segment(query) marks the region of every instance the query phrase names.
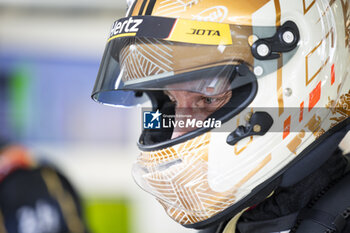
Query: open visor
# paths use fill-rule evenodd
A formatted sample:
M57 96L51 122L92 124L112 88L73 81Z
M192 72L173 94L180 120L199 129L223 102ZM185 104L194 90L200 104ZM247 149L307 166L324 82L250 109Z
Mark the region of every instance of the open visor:
M196 92L209 96L214 96L245 85L254 79L246 77L253 75L254 59L251 49L253 30L252 26L242 26L219 23L149 16L122 18L113 24L110 35L92 95L94 100L106 104L128 106L135 105L148 99L141 92L164 90L162 91L176 90ZM259 30L275 32L275 27L265 28Z

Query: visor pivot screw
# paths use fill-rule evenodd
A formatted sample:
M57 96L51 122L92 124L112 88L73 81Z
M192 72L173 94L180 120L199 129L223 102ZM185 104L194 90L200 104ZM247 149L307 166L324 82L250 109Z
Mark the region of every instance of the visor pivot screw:
M270 49L268 45L263 43L262 42L259 46L258 44L257 51L258 55L262 57L265 57L269 55L270 53Z
M291 44L293 43L295 38L294 34L290 31L285 31L282 36L283 41L287 44Z
M253 130L255 133L259 133L261 130L261 126L257 124L258 125L254 125Z
M293 93L292 89L290 88L286 88L284 91L284 95L288 97L290 97Z
M260 66L256 66L254 69L254 74L257 76L261 76L263 73L263 68Z

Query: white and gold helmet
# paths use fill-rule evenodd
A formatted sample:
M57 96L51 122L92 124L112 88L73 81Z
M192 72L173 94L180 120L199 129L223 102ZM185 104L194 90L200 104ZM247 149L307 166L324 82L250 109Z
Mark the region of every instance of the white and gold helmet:
M209 116L207 120L214 119L215 123L199 124L189 119L188 127L193 126L193 130L172 139L173 124L166 128L160 126L155 129L144 129L138 143L141 153L133 168L134 177L139 186L157 198L169 216L186 227L200 228L220 220L231 217L263 200L280 184L282 175L294 165L304 159L315 147L338 131L344 129L349 125L350 106L350 4L348 0L181 0L135 0L130 3L126 17L113 23L92 96L95 101L110 105L128 106L151 100L154 120L163 114L169 116L170 122L177 118L174 106L164 91L185 91L199 93L209 97L231 92L230 100L222 107Z

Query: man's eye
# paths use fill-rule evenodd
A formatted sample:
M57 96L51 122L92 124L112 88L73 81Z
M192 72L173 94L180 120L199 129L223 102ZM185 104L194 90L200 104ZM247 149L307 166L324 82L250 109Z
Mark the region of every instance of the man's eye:
M205 96L204 101L206 104L212 104L215 100L216 102L216 98L206 97Z

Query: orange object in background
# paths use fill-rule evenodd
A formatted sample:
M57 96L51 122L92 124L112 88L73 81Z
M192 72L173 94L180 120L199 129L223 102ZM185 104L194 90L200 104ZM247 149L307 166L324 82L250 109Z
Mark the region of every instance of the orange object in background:
M28 152L24 147L15 145L9 145L11 146L7 146L2 149L0 149L0 182L4 180L6 176L10 174L12 172L20 168L27 168L31 167L34 163L29 156Z
M10 233L21 232L29 232L86 233L88 232L84 217L79 195L69 181L54 165L37 163L30 155L29 151L23 146L4 143L0 145L0 205L0 232L6 232ZM23 230L29 226L25 225L28 221L32 221L30 231ZM41 217L45 215L45 218Z

